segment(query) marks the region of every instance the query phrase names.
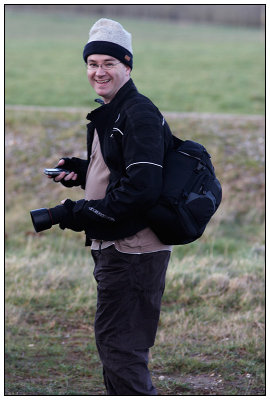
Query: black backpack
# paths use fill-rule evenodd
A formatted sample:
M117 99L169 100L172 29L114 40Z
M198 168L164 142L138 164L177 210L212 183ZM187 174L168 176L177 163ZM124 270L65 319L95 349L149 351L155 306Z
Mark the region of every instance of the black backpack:
M164 244L175 245L187 244L196 240L202 235L209 221L221 203L222 191L220 183L216 177L210 156L205 147L198 143L189 140L183 141L173 136L174 142L174 147L166 155L163 167L163 174L164 180L162 193L158 204L148 212L149 225L159 238Z

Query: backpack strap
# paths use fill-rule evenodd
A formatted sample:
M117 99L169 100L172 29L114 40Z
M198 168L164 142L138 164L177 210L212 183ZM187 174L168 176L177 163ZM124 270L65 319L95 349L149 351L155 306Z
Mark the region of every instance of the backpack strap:
M181 139L173 135L172 134L173 140L173 148L176 149L184 143L184 140Z

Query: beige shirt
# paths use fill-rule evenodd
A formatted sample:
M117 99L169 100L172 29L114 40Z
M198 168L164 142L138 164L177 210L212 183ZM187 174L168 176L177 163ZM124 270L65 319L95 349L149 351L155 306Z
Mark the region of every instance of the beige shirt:
M137 254L153 252L165 250L170 251L172 250L172 246L164 245L150 228L145 228L134 235L123 239L112 241L101 241L93 239L92 242L91 249L96 250L114 245L117 250L126 253ZM85 196L85 200L97 200L105 197L106 189L109 182L109 178L110 172L104 161L101 151L98 135L95 129L95 131L92 146L92 152L86 177Z

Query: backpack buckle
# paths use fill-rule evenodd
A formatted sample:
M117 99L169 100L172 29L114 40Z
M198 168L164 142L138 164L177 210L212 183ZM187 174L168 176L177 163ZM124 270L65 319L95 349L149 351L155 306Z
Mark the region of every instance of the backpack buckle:
M185 199L189 198L188 197L188 194L184 189L182 193L182 198ZM177 202L177 204L178 204L178 203Z
M195 173L198 173L204 170L205 170L206 166L205 168L205 164L200 161L197 165L195 169L194 170Z

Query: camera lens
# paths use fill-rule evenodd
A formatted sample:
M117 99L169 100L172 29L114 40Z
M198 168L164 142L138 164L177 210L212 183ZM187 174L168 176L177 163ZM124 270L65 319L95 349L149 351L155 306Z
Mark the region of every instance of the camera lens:
M35 231L38 232L48 229L50 229L52 226L52 222L48 209L44 208L39 208L41 209L38 209L30 211L30 213Z
M62 205L57 205L56 207L50 208L49 209L43 208L38 209L30 211L30 213L34 227L36 232L40 232L44 230L49 229L54 225L60 223L65 217L68 213L67 209Z

